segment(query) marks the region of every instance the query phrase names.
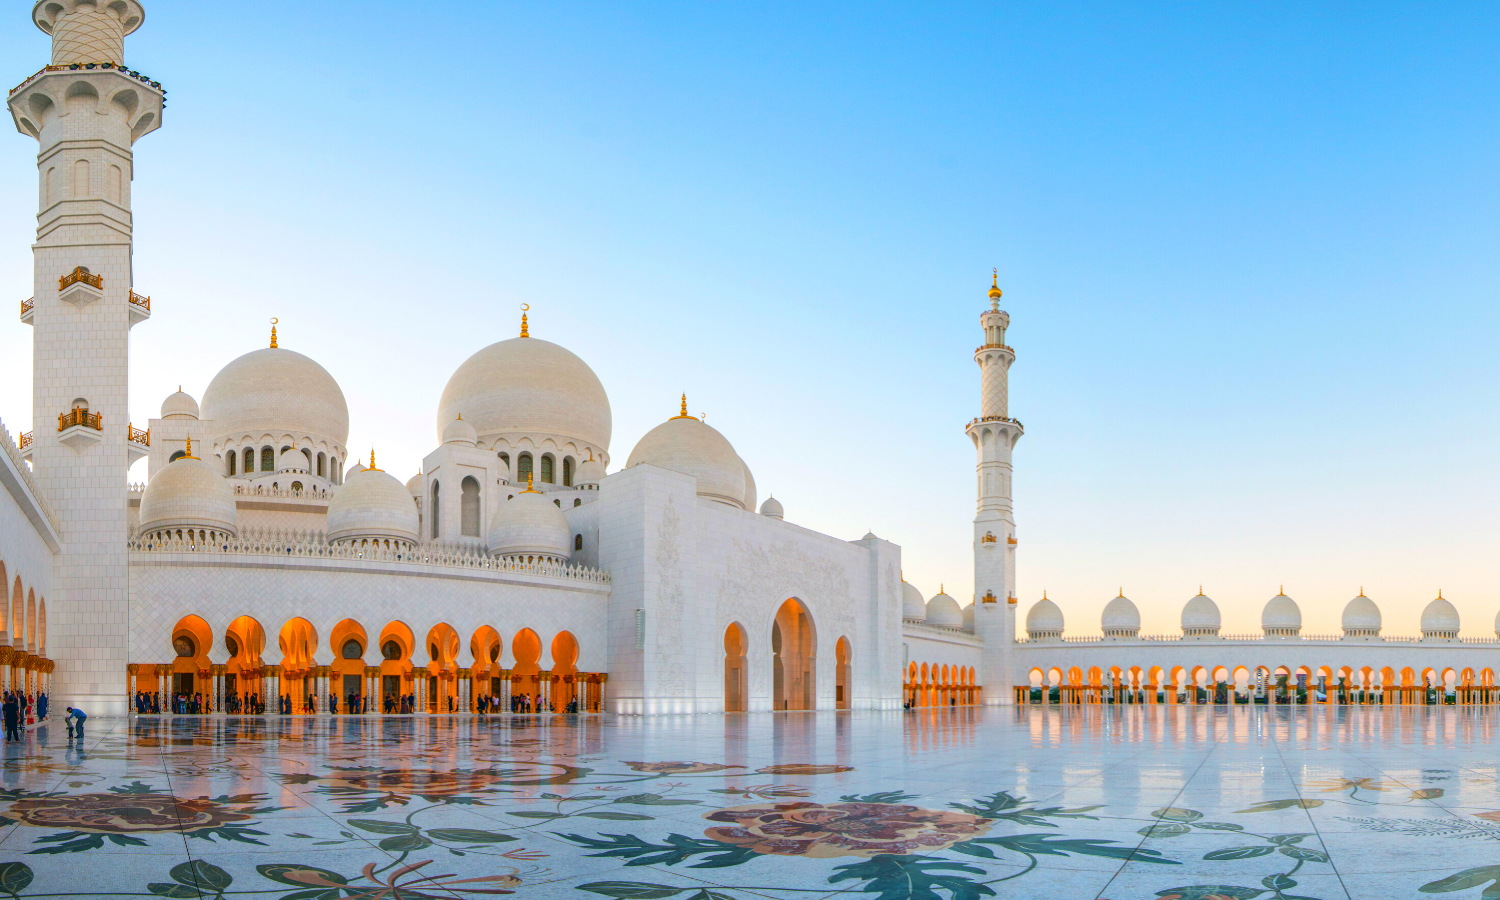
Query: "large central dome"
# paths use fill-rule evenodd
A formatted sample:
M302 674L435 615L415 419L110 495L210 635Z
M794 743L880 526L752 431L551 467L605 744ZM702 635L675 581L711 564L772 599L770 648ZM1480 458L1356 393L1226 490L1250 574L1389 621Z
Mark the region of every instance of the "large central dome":
M213 420L216 436L232 440L248 434L253 440L264 434L324 437L340 445L347 443L349 424L348 408L343 394L337 383L323 367L308 357L290 350L271 347L250 352L232 361L217 374L205 390L201 406L201 418Z
M455 371L443 391L437 415L437 434L460 415L475 429L480 440L487 443L502 435L551 435L580 442L607 452L612 432L612 415L603 385L585 361L563 347L537 338L519 337L492 344L476 352Z

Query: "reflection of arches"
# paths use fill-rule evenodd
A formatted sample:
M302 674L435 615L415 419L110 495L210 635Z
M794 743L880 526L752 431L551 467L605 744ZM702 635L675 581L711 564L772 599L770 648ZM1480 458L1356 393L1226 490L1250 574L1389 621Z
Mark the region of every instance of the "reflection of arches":
M773 708L780 710L811 710L816 708L815 653L816 642L812 619L800 601L792 597L784 602L776 614L772 627L773 670L774 674Z
M575 691L577 670L576 661L579 655L579 647L576 639L570 632L564 631L556 635L551 646L551 655L553 660L552 675L552 707L554 712L567 712L569 703L576 695Z
M836 656L836 686L835 709L851 709L851 698L850 694L851 686L850 676L851 666L851 650L849 642L846 637L839 637L835 648Z
M737 623L731 623L726 630L724 636L724 712L747 712L746 693L746 650L747 642L743 628Z

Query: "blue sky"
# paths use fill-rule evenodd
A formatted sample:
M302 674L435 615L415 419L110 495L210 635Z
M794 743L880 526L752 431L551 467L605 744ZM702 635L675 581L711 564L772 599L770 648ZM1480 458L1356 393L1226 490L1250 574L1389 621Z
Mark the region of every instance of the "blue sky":
M969 602L974 455L961 427L978 410L977 319L995 265L1013 318L1012 412L1026 423L1015 475L1022 611L1046 589L1079 634L1097 631L1098 611L1121 585L1142 609L1146 631L1175 631L1180 605L1202 585L1224 608L1226 633L1258 630L1259 608L1281 585L1303 605L1307 633L1334 632L1343 603L1362 586L1384 608L1387 634L1414 634L1419 610L1440 589L1461 609L1467 634L1488 634L1497 608L1496 358L1500 7L1479 4L1395 5L478 4L463 8L370 2L357 13L281 2L234 6L153 1L126 61L170 90L165 126L136 145L136 289L153 295L154 319L133 331L132 418L141 425L179 382L196 397L223 363L265 343L268 318L279 315L283 345L317 358L341 383L352 407L351 447L405 479L435 442L434 408L449 373L479 346L515 335L519 303L531 303L533 334L565 344L594 366L612 397L616 466L643 432L674 413L679 392L729 438L794 522L852 540L870 529L903 545L908 580ZM15 302L30 294L36 144L19 134L0 142L0 284ZM0 330L0 415L13 433L30 427L30 330L12 318ZM0 34L13 83L45 63L48 42L17 9Z

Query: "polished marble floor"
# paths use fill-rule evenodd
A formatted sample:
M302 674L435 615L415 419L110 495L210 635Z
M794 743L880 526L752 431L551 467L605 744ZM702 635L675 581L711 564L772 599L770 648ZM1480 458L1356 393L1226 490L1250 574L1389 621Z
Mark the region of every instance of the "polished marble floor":
M60 724L35 727L21 744L5 744L0 775L0 898L79 897L273 898L280 900L520 897L712 900L859 896L890 900L974 900L985 897L1181 900L1335 898L1500 897L1500 763L1495 754L1496 711L1474 708L1093 707L642 718L91 718L85 739L70 742Z

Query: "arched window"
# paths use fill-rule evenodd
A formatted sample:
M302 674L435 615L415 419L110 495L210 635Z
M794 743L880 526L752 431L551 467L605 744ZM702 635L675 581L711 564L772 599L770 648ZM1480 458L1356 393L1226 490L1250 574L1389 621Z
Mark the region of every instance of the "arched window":
M574 464L573 457L569 456L564 458L563 463L563 485L569 487L573 486Z
M313 457L310 449L303 448L302 451L306 461L306 468L310 473L313 469Z
M346 641L341 649L342 658L347 659L361 659L364 650L356 638L351 638Z
M517 482L521 484L525 484L531 476L533 471L532 458L530 453L522 452L518 457L518 465L516 474Z
M320 452L317 457L317 463L316 474L320 477L326 477L326 463L327 459L325 453Z
M90 167L88 161L80 159L74 162L74 189L73 194L74 198L87 198L90 194Z
M581 498L575 498L573 504L575 508L581 506Z
M169 463L184 457L187 455L185 450L180 450L171 454L169 458Z
M330 476L334 484L342 484L342 465L339 459L330 456Z
M302 482L298 481L294 481L291 486L291 489L295 492L299 492L303 491L304 487Z
M509 469L510 466L510 455L505 452L499 452L498 455L499 459L503 461Z
M263 447L261 453L261 471L268 472L274 471L274 466L275 462L273 449L270 447Z
M440 487L439 482L434 481L431 488L431 497L430 501L431 511L431 524L430 537L435 539L440 536L440 526L439 493Z
M244 457L242 470L248 475L255 471L255 451L251 448L246 448L243 452Z
M236 475L237 462L238 458L238 453L234 451L230 451L227 457L227 462L228 468L227 473L230 477Z
M466 476L461 483L461 532L463 536L476 537L480 536L480 490L478 482L473 476Z
M543 483L554 484L554 458L549 454L544 454L541 459L541 470L540 479Z
M583 549L583 536L580 534L576 534L574 541L574 550L579 551Z

